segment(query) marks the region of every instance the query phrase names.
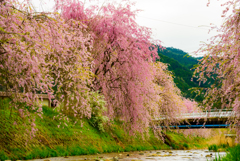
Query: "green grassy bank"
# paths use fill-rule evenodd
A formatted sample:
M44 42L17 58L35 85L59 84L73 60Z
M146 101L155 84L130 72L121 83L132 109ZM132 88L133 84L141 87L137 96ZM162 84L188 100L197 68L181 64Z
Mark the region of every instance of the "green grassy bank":
M73 118L69 117L70 122L63 128L59 128L56 126L60 123L52 118L59 113L48 107L43 107L43 116L42 120L39 116L35 116L35 123L38 130L35 132L35 136L32 139L28 131L31 131L31 126L27 119L30 117L21 118L16 110L10 109L6 103L1 105L0 112L0 160L5 160L9 159L13 160L22 159L29 159L62 156L69 156L102 153L143 150L166 149L170 149L170 146L175 149L201 148L204 146L200 143L205 140L197 137L193 138L189 138L182 136L184 135L171 132L164 132L165 143L160 139L156 138L150 128L150 136L145 138L141 136L130 136L125 133L120 123L113 123L110 125L105 127L105 132L100 131L95 127L91 125L87 119L74 125L75 120ZM34 116L33 112L28 115Z

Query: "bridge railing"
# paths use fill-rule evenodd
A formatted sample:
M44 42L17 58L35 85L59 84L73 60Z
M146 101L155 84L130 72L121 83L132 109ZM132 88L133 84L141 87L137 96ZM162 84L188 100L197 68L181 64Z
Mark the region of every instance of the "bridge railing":
M194 118L198 118L207 117L205 118L210 117L220 117L218 118L227 117L234 116L235 114L235 112L233 111L226 111L222 112L222 111L220 112L209 112L193 113L183 113L181 116L181 117L186 118L192 118L190 117Z
M236 113L235 112L231 110L230 112L230 110L226 111L219 110L215 110L215 112L211 112L207 111L196 113L192 112L194 113L183 113L179 116L175 117L177 119L194 119L209 118L213 118L218 117L216 118L221 118L236 117ZM166 116L163 115L159 117L154 120L162 120L166 119Z

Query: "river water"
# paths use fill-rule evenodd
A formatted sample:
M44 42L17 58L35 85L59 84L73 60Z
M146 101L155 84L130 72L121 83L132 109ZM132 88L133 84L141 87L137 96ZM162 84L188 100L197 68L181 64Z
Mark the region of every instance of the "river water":
M91 161L141 161L159 161L170 161L174 160L179 161L212 161L215 157L222 156L226 155L226 152L210 152L206 150L157 150L155 151L145 151L129 152L115 153L111 153L92 155L73 156L63 157L59 157L40 159L36 159L33 161L84 161L82 160Z

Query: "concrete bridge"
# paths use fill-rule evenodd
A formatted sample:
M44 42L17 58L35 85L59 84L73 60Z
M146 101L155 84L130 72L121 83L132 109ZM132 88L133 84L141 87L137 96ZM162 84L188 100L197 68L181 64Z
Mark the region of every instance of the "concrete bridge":
M231 125L230 124L226 124L229 118L234 118L238 116L239 117L240 115L231 110L210 110L212 111L207 111L196 113L184 113L180 115L177 119L180 119L180 125L172 126L169 127L172 128L187 129L198 128L227 128ZM163 120L167 118L164 115L157 120ZM160 126L163 127L164 129L164 126Z

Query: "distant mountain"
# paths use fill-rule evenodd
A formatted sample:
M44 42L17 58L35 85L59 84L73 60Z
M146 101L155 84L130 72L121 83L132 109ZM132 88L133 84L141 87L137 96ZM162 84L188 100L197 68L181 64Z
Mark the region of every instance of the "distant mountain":
M188 68L189 69L194 68L192 67L198 63L198 59L191 56L187 53L179 49L174 48L172 47L168 47L164 50L159 49L159 52L166 56L167 56L176 60L181 64Z
M195 66L196 64L197 66L198 62L197 58L192 57L185 52L179 49L174 48L170 47L172 48L167 48L163 50L161 49L158 50L158 54L160 58L158 61L168 64L168 69L173 73L174 77L174 81L176 85L181 91L183 96L187 98L191 98L196 100L197 101L201 101L204 99L200 96L199 96L195 98L195 93L192 93L189 89L193 87L199 87L199 85L196 79L193 79L193 82L192 80L193 70L189 70Z
M203 58L203 56L199 57L196 57L197 60L199 60Z

